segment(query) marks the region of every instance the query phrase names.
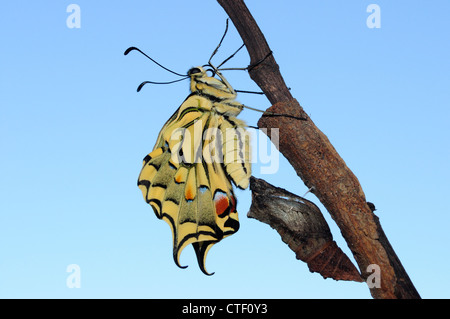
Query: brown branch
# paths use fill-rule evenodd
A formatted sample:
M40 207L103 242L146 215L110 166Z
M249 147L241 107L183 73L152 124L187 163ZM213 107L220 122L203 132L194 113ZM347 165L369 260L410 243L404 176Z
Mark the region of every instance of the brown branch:
M297 101L291 95L282 77L274 57L271 55L249 72L250 76L262 90L273 105L267 110L279 114L286 114L306 118L306 122L285 117L262 116L258 123L259 128L279 128L279 150L288 160L307 187L313 188L313 192L328 211L340 229L342 234L354 256L364 279L372 273L367 273L367 267L373 263L381 268L381 288L370 288L373 298L421 298L415 288L383 231L378 219L367 205L364 193L358 180L339 155L323 132L318 129ZM271 51L262 33L245 4L242 0L217 0L230 17L244 42L251 59L251 65L261 60Z

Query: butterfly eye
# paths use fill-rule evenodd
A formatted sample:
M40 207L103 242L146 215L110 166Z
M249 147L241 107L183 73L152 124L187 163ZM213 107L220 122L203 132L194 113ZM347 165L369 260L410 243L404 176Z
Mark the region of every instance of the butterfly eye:
M193 75L202 73L202 72L199 68L195 67L196 68L191 68L188 72L188 76L192 76Z

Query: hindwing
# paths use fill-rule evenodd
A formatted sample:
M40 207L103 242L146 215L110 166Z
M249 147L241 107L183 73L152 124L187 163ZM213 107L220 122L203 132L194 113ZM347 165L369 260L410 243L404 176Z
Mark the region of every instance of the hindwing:
M196 94L191 94L163 127L153 151L145 157L138 181L138 185L147 203L151 205L157 217L166 221L171 228L173 236L173 259L180 268L179 258L182 251L188 244L193 244L201 270L206 274L205 263L207 253L214 244L237 231L239 227L238 215L236 209L236 200L231 182L241 188L247 188L250 175L249 142L245 131L243 122L233 117L214 112L214 102L207 98Z

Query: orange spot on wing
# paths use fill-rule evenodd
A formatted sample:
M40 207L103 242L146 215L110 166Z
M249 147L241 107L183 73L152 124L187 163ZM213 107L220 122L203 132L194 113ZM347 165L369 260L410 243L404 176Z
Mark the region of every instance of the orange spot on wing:
M194 192L191 185L188 184L186 188L185 196L186 200L193 200L195 196L194 193Z

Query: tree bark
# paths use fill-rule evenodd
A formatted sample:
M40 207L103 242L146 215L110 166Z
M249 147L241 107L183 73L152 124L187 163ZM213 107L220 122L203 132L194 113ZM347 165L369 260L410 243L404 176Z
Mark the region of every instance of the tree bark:
M379 265L381 272L381 288L369 288L373 298L421 298L415 288L382 229L378 218L367 204L365 196L359 181L336 151L324 133L319 130L300 105L292 96L282 77L273 55L268 55L271 51L262 33L243 0L217 0L231 19L244 42L250 56L251 65L258 64L249 70L249 75L261 89L272 104L268 111L279 114L286 114L307 119L298 120L285 116L273 116L263 115L258 122L258 128L277 128L279 132L279 150L288 160L305 184L317 197L328 211L340 229L359 267L363 278L367 278L370 274L367 269L370 264Z

